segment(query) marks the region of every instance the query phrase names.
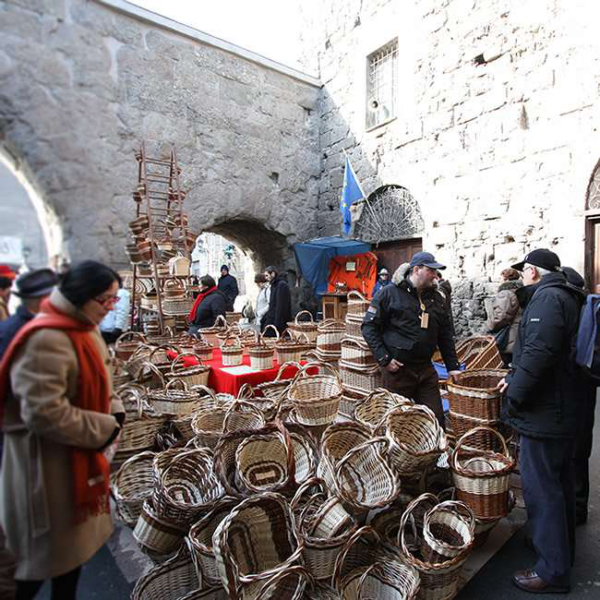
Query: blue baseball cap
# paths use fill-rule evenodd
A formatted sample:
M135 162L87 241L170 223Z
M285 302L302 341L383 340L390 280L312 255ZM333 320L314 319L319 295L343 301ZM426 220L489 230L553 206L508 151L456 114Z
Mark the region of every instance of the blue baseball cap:
M441 270L446 269L446 266L436 261L434 255L428 252L421 251L414 254L410 262L410 267L421 266L425 266L432 269Z

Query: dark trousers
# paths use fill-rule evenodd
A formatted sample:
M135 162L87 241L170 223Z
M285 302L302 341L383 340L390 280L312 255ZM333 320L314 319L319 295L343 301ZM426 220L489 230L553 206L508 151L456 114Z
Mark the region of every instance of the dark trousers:
M67 573L53 578L52 577L51 592L51 600L75 600L78 581L81 570L81 566ZM16 600L33 600L36 596L43 585L44 581L21 581L17 580Z
M589 459L591 455L596 403L596 386L589 386L583 391L584 396L581 400L578 406L578 433L576 439L573 460L573 465L575 477L576 511L577 517L585 521L587 519L589 494Z
M546 583L563 586L570 585L570 571L574 560L575 544L575 497L572 461L575 440L536 439L521 435L520 440L520 464L523 492L533 544L538 556L538 561L534 568L537 573Z
M383 378L383 386L390 391L401 395L407 398L412 399L415 403L425 405L433 411L441 425L444 426L444 418L437 373L435 369L431 363L425 363L421 365L403 366L395 373L390 373L386 368L382 368Z

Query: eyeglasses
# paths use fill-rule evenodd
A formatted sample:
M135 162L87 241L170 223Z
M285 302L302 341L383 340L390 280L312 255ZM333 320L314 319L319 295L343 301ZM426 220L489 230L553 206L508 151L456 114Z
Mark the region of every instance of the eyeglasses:
M117 295L112 295L114 296L110 296L102 298L93 298L93 300L105 308L111 307L110 308L114 307L119 300L119 296Z

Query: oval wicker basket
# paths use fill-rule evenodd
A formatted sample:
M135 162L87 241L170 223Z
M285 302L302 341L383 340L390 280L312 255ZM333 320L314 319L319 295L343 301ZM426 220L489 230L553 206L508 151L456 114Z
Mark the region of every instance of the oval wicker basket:
M287 322L287 326L293 336L298 337L301 333L305 333L311 343L315 343L318 335L318 326L314 321L312 314L308 310L298 312L293 322ZM305 314L309 316L309 321L300 321L299 317Z
M200 357L191 351L190 353L179 354L176 359L172 362L170 370L165 376L169 380L179 379L184 381L187 385L207 385L210 371L210 367L203 365ZM176 368L185 356L192 356L197 360L198 364L188 367L184 366Z
M383 422L387 414L392 410L405 406L409 406L413 405L412 400L391 392L383 388L377 388L355 406L354 419L359 423L369 428L375 432Z
M114 346L116 355L122 360L127 361L134 353L141 343L145 344L147 341L146 337L141 333L137 332L128 331L119 336L116 341Z
M239 337L228 334L221 343L221 353L223 366L236 366L242 364L244 350Z
M129 526L134 526L142 511L143 503L152 496L154 483L153 472L153 461L156 453L147 451L140 453L125 461L113 477L111 489L114 497L119 517Z
M502 394L497 388L498 383L505 377L508 371L504 370L488 370L465 371L455 376L454 381L448 381L446 385L450 409L453 413L476 419L488 421L495 421L500 420Z

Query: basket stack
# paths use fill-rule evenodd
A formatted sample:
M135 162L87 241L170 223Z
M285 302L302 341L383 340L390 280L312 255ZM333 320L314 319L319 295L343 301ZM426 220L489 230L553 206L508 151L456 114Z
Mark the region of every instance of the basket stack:
M341 357L341 343L345 333L345 322L332 319L327 319L318 325L318 333L316 343L316 357L318 361L332 363L333 366L337 366L337 363Z

